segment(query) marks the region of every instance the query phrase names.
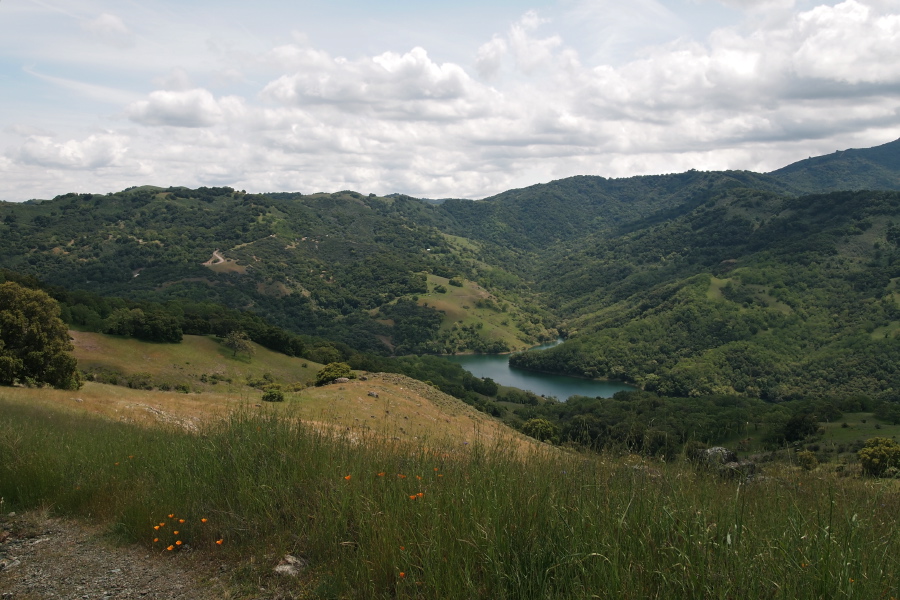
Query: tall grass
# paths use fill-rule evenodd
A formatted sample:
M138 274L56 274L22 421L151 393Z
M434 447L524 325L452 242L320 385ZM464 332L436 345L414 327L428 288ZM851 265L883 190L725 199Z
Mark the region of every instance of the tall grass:
M626 458L549 454L524 460L503 448L446 448L433 440L418 447L393 445L378 438L335 436L270 413L239 412L195 435L176 430L151 430L0 401L0 495L15 509L49 505L56 513L104 521L126 538L166 553L179 518L179 538L196 551L277 557L286 551L305 557L311 566L295 584L317 597L372 598L897 598L900 578L900 494L888 484L787 472L751 483L729 482L680 464L644 463ZM245 575L265 576L272 562Z

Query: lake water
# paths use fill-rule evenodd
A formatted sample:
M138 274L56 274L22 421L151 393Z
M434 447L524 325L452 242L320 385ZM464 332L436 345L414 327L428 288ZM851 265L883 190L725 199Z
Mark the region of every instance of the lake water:
M442 357L458 364L479 378L488 377L501 385L510 386L530 391L539 395L555 397L560 400L565 400L574 395L593 397L610 397L617 392L637 389L633 386L618 382L592 380L560 375L541 373L510 368L509 363L510 355L496 355L472 354L470 355L446 356ZM560 342L535 347L539 349L553 346Z

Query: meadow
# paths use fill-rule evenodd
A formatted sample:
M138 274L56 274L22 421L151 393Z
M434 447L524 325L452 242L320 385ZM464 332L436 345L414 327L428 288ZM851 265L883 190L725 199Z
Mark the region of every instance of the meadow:
M775 466L753 481L727 480L682 461L660 462L626 455L574 453L549 447L526 454L504 441L421 438L414 443L389 439L373 430L356 429L345 435L293 419L287 405L274 410L238 407L225 418L201 421L194 433L177 426L141 426L23 401L16 395L0 391L0 493L5 511L43 508L55 514L104 524L123 543L141 544L171 560L180 560L185 549L231 566L234 587L251 591L261 584L301 598L889 598L900 596L899 494L895 483ZM308 564L298 579L275 578L271 568L287 553L300 557Z

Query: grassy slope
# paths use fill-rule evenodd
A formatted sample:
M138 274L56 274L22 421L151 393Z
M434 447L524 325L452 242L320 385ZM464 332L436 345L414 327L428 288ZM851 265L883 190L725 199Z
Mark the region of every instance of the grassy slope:
M313 381L316 373L323 365L284 355L254 344L255 354L252 358L241 355L236 356L213 337L186 335L181 344L159 344L89 332L70 331L80 368L87 370L100 369L130 375L137 373L149 373L154 381L189 385L192 390L238 392L243 389L248 378L258 379L269 372L276 382L284 384L298 383L305 384ZM200 377L214 375L224 380L231 379L232 383L221 381L215 385L203 382Z
M508 312L501 311L498 305L507 304L474 282L463 280L463 287L449 286L449 279L433 275L428 275L429 293L419 295L419 303L436 309L444 313L444 319L441 328L442 333L448 331L455 325L463 326L480 325L479 335L489 341L504 341L514 352L534 345L538 342L520 327L522 316L513 306ZM476 302L490 299L498 308L477 307ZM439 294L433 290L438 285L442 286L448 291Z
M123 379L136 373L149 373L154 381L185 382L200 393L187 394L160 390L141 390L89 382L78 392L16 388L4 389L4 395L11 400L62 408L68 411L97 413L120 421L144 424L173 423L192 429L202 421L221 416L241 406L257 407L263 392L244 384L248 377L257 379L268 372L274 381L283 384L310 384L321 365L275 353L257 345L254 358L234 357L212 337L186 336L181 344L155 344L100 334L73 331L75 354L82 369L94 367L121 374ZM366 380L355 380L345 384L303 388L296 392L287 392L285 403L269 405L270 410L332 429L356 431L406 441L441 440L442 444L459 447L478 441L493 444L502 440L522 449L535 446L535 442L507 427L499 421L424 383L398 374L370 374ZM201 375L215 373L232 380L214 384L200 381Z
M804 598L896 598L900 571L896 481L875 482L771 466L764 477L749 483L724 480L676 461L649 463L630 457L538 453L526 462L503 446L476 445L470 453L438 444L389 443L373 435L332 436L267 411L246 411L201 427L202 438L173 429L147 429L68 415L10 399L9 390L0 390L0 493L13 511L46 504L59 514L84 517L176 562L182 550L174 541L183 541L193 552L226 567L221 572L240 588L232 598L258 598L262 587L270 597L359 598ZM274 576L271 569L286 552L303 558L309 565L297 579Z

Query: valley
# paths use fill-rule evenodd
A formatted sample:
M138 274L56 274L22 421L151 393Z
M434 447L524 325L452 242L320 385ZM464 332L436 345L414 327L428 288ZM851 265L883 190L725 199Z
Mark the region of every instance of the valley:
M30 330L22 316L31 306L69 342L76 367L55 390L39 381L42 373L16 374L20 338L0 344L0 372L14 384L0 389L0 505L97 523L113 541L138 546L161 560L211 574L208 585L233 598L449 598L694 597L872 598L896 596L900 391L900 210L898 143L807 160L772 173L698 172L620 179L573 177L476 201L365 195L355 192L249 194L229 188L138 187L111 194L69 193L47 201L0 204L0 290L28 306L0 306L0 334ZM564 394L528 391L527 377L510 383L491 370L463 369L467 361L543 378L563 377L591 386ZM30 535L21 528L0 540L0 584L26 590L5 553ZM289 579L278 573L285 563L300 567ZM73 541L85 529L64 526Z

